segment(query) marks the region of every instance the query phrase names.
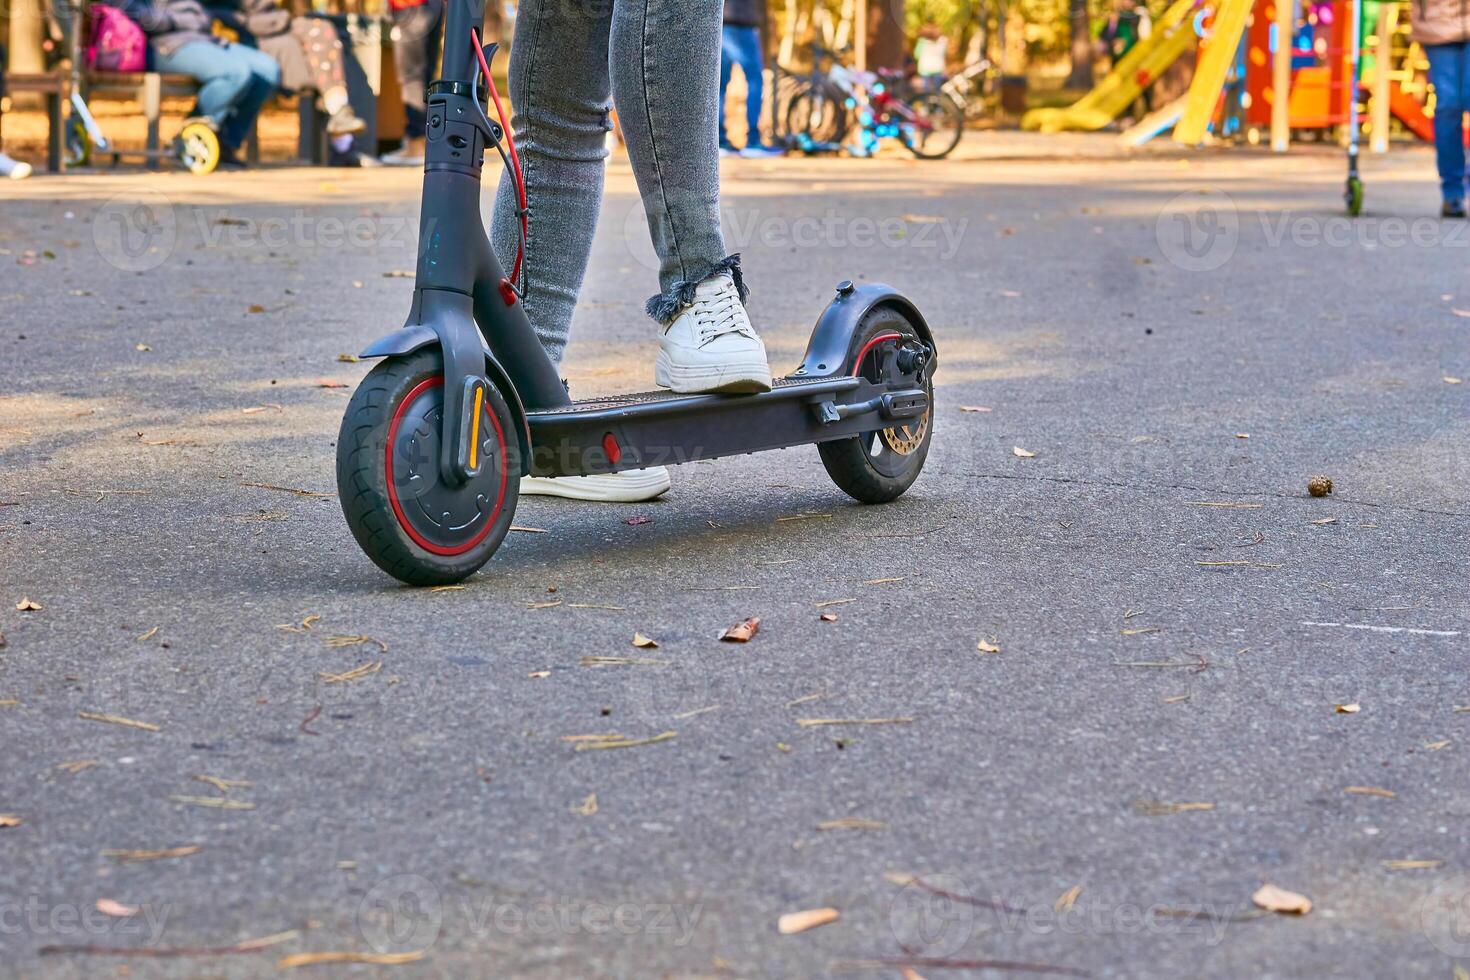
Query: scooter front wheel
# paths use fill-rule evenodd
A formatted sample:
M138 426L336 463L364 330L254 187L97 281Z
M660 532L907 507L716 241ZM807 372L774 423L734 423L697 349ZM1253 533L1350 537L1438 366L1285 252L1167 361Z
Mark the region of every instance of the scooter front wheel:
M439 466L443 402L443 366L437 346L379 363L365 378L350 401L341 426L337 450L337 480L341 506L352 534L369 558L387 573L412 586L452 584L470 576L492 556L509 530L518 498L520 471L514 419L501 393L490 384L481 411L478 445L482 458L480 473L458 487L445 483Z
M925 387L931 405L922 416L884 429L819 444L818 449L826 470L838 487L858 501L865 503L886 503L902 495L916 480L924 464L932 437L932 381L926 380ZM865 316L853 339L848 362L849 373L880 382L882 359L895 347L919 340L917 332L905 317L889 307L878 307Z

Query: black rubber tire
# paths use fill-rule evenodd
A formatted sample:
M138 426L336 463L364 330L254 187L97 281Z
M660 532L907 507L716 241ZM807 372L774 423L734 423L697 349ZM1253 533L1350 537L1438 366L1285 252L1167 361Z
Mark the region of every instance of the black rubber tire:
M369 558L392 577L412 586L450 585L468 577L484 565L499 547L510 527L518 498L520 473L516 423L501 393L491 383L485 403L486 410L495 413L508 446L499 458L509 466L501 509L486 537L469 550L456 556L437 555L423 548L410 537L395 513L387 491L387 438L392 421L404 399L425 380L443 375L442 358L436 346L402 357L385 360L374 367L357 388L343 418L337 448L337 481L341 508L354 537Z
M922 469L933 435L932 369L925 386L931 402L921 442L912 452L904 456L885 460L882 469L869 450L881 436L876 432L819 444L818 449L825 469L838 487L859 502L870 504L887 503L904 494L915 481ZM848 355L847 372L855 370L852 360L872 338L882 333L897 332L908 338L917 338L917 332L907 319L894 309L879 306L867 314L855 335Z
M822 86L819 100L811 87L805 87L793 96L787 104L785 118L786 133L793 138L803 134L814 144L839 144L846 136L849 126L848 111L844 102L845 94L829 86ZM815 121L813 117L819 106L821 114Z
M934 125L934 130L921 141L912 140L907 129L900 123L901 138L907 148L917 157L924 159L941 159L954 150L962 137L965 123L964 109L948 95L931 91L913 98L911 105L915 112L927 119Z

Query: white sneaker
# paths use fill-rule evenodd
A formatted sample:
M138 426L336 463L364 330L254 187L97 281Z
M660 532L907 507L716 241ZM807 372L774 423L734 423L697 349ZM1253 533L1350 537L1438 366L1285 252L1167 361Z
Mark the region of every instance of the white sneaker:
M664 330L655 368L655 383L679 393L722 392L734 393L767 391L771 389L771 377L765 348L753 328L730 273L721 273L697 285L693 299Z
M18 180L28 178L32 172L31 165L23 161L15 160L4 153L0 153L0 176Z
M520 494L552 496L578 500L604 502L640 502L654 499L669 490L671 483L668 470L663 466L614 473L564 477L546 477L526 476L521 478Z

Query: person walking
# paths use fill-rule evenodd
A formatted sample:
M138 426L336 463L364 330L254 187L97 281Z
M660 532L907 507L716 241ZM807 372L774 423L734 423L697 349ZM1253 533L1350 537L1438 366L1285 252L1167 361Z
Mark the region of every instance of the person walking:
M1435 91L1435 107L1433 119L1437 166L1442 195L1441 216L1449 218L1466 217L1466 161L1463 118L1470 105L1470 7L1462 0L1417 0L1411 7L1412 38L1422 45L1429 61L1429 80Z

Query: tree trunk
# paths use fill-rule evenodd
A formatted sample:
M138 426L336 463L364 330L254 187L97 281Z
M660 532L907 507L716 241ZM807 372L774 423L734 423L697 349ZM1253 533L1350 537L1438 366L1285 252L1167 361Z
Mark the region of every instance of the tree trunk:
M867 68L871 70L878 67L893 68L902 68L907 46L904 0L860 0L859 6L867 9Z
M1092 49L1090 30L1090 18L1087 0L1070 0L1071 52L1071 68L1066 87L1074 89L1087 89L1093 86Z

